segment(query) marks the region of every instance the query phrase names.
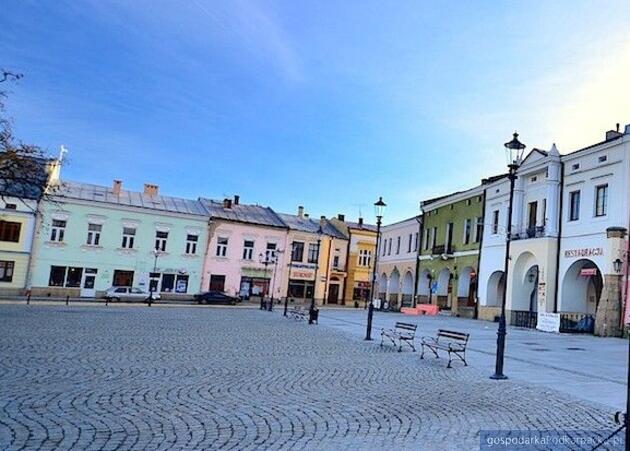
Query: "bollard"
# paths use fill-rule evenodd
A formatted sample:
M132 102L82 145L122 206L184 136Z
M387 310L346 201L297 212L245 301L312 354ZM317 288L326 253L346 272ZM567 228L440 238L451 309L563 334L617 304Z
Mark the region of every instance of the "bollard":
M31 296L30 292L27 296L26 303L28 306L30 303Z
M109 298L107 297L105 297L105 306L109 306L108 305Z
M265 298L261 297L260 302L260 310L264 310L264 299Z
M67 295L66 298L66 306L70 305L69 304L69 295Z
M284 310L284 314L285 318L287 316L288 304L288 296L285 297Z

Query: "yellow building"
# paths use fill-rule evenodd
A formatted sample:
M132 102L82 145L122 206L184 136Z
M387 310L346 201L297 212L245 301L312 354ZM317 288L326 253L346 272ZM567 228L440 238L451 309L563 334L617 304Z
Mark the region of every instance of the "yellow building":
M348 239L347 263L346 268L347 274L345 287L342 304L349 305L364 305L368 300L371 288L377 235L376 226L364 223L361 217L358 222L353 222L345 221L345 216L341 214L336 218L329 221ZM375 297L374 293L371 297Z
M37 205L36 201L6 197L0 201L0 295L22 295L26 285L35 225L35 217Z

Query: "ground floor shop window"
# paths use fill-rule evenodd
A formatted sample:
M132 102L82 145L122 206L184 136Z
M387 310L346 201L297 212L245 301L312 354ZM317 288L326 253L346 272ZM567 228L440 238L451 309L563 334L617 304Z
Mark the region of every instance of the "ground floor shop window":
M175 275L173 274L162 274L161 291L162 292L173 292L175 287Z
M0 261L0 282L12 282L13 275L14 269L14 261Z
M270 294L269 285L269 279L262 278L248 277L244 277L241 278L239 294L241 296L245 299L247 299L251 296L259 296L266 295Z
M55 266L51 266L49 281L49 286L56 287L63 287L65 282L66 272L67 267Z
M211 291L215 291L224 292L225 290L225 275L211 275L209 289Z
M176 292L179 293L185 293L187 292L189 275L177 275L176 282Z
M369 288L355 287L353 291L353 300L358 300L365 301L368 299L369 295Z
M294 280L290 280L289 283L288 296L294 298L312 298L314 293L314 281Z
M126 286L130 287L133 285L134 271L115 270L113 278L113 286Z
M66 281L65 286L70 287L77 288L81 286L82 275L83 273L83 268L73 267L69 267L67 271Z

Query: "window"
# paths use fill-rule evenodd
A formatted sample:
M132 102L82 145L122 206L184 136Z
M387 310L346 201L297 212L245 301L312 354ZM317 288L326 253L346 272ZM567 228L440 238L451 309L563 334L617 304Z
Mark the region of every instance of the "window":
M175 283L175 274L171 274L165 273L166 274L162 274L161 281L161 292L171 293L174 291Z
M425 230L424 249L428 251L430 244L431 230L432 229L429 228L425 229Z
M252 240L244 240L243 254L242 256L243 260L252 260L253 256L254 246L254 241Z
M532 183L537 181L537 176L532 176L530 180Z
M475 230L474 241L475 243L479 243L481 239L483 232L483 218L481 217L477 217L476 219Z
M533 201L528 204L528 229L532 229L536 227L537 221L537 217L538 203L537 201Z
M5 206L6 209L15 210L17 209L17 205L12 203L6 203Z
M467 199L466 201L466 205L469 206L470 206L472 201L471 199Z
M0 221L0 241L11 242L19 242L21 223L18 222Z
M576 163L572 165L572 170L578 170L580 168L580 164L578 163Z
M493 213L492 232L492 234L496 235L499 231L499 210L494 210Z
M187 293L189 275L177 275L175 289L176 293Z
M122 243L121 247L127 249L133 249L134 245L134 241L136 232L136 229L132 227L123 227L123 232Z
M396 254L398 255L400 253L401 243L401 237L399 236L397 237Z
M339 255L335 255L333 258L333 268L338 268L340 267L339 263L339 259L340 259Z
M302 262L303 258L304 248L304 243L302 242L293 242L291 260L294 262Z
M601 156L598 157L598 162L601 163L606 162L607 160L607 156L605 155Z
M75 288L80 287L83 272L83 268L73 267L68 267L67 273L65 287L73 287Z
M436 246L437 240L437 234L438 230L437 227L433 227L432 231L431 244L431 248L433 248Z
M371 251L365 249L361 249L359 252L358 263L359 266L365 267L369 267L371 263L371 257L372 255Z
M12 282L13 275L14 269L14 261L0 261L0 282Z
M389 238L388 243L388 255L391 255L392 243L392 238Z
M385 256L387 251L387 239L383 239L381 238L382 256Z
M447 223L446 236L445 244L446 248L446 252L449 253L452 245L453 237L453 232L454 226L452 222L448 222L450 223Z
M408 239L408 251L406 252L410 253L412 249L412 245L413 235L411 234L409 234Z
M288 288L288 296L292 298L303 298L308 299L313 297L314 293L314 281L298 280L290 280Z
M100 236L102 229L102 224L91 224L91 222L88 226L88 231L86 244L89 245L98 246L100 242Z
M464 225L464 239L463 237L464 244L469 244L471 240L472 226L472 220L470 219L466 219Z
M268 242L266 246L266 256L268 260L275 260L275 259L277 255L277 243L274 243Z
M317 263L318 261L318 254L319 250L318 248L318 244L312 243L309 244L308 255L308 262L311 263Z
M569 203L570 207L569 214L569 221L575 221L579 220L580 212L580 199L581 195L580 191L574 191L569 193Z
M155 251L156 250L164 252L166 251L166 247L168 236L168 232L160 231L156 231L155 247Z
M226 257L228 244L228 238L224 237L218 237L217 241L216 256L221 257Z
M187 239L186 244L185 253L189 255L193 255L196 254L198 238L198 235L192 234L187 234Z
M608 184L602 185L596 187L596 197L595 195L596 200L595 205L595 216L599 217L607 215L607 202Z
M57 242L63 242L64 240L65 231L67 223L65 220L53 220L51 230L50 241Z
M51 266L49 281L49 286L58 287L63 287L65 281L66 271L66 267L56 266Z
M542 219L541 217L542 226L545 226L547 218L546 219L547 202L546 198L541 202L543 202L542 209Z
M416 232L414 238L414 245L413 249L414 251L418 251L418 247L419 243L418 242L419 238L419 234L420 233Z

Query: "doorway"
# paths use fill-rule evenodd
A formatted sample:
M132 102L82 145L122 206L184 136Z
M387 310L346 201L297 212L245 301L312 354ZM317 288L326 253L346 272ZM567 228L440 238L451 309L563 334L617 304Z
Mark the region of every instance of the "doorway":
M96 295L95 283L97 271L97 269L91 268L85 268L83 275L83 279L81 285L80 297L95 297Z
M338 303L339 291L339 285L337 284L331 284L329 285L328 296L328 303L332 304L336 304Z

